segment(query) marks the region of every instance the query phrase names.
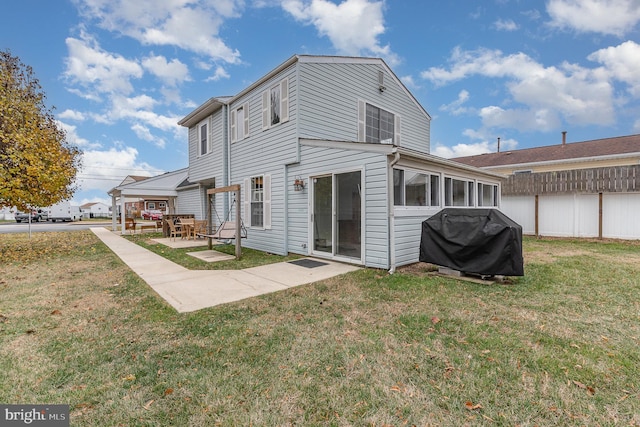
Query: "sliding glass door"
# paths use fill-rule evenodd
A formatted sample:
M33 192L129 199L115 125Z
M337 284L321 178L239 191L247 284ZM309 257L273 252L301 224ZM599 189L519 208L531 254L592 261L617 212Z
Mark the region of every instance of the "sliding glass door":
M313 212L311 224L313 240L313 253L322 254L360 260L362 256L361 238L362 234L362 192L361 171L335 174L313 178Z

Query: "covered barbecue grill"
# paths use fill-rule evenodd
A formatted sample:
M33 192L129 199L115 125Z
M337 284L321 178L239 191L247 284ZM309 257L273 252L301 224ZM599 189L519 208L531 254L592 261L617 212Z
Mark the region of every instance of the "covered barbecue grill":
M420 261L450 268L462 272L490 276L498 275L511 276L524 276L522 248L522 227L496 209L445 208L423 222L420 249Z

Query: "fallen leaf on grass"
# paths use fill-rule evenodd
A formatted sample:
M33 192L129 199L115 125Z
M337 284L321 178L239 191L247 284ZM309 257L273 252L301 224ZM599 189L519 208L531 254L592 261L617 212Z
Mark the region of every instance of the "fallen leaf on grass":
M587 391L590 395L594 395L595 394L595 390L593 387L589 386L588 386L578 381L573 380L573 383L580 388L583 389L587 390Z
M468 402L465 402L465 408L470 411L481 409L483 408L481 404L472 404L474 403L470 401L466 401Z
M164 395L166 396L172 394L174 392L173 388L168 388L164 391Z
M131 374L128 374L128 375L122 378L123 379L127 381L134 381L136 379L135 375Z
M60 315L62 314L60 310L56 309L57 310L53 310L51 313L51 315Z
M432 324L434 324L434 325L440 322L440 319L438 317L434 316L431 319Z

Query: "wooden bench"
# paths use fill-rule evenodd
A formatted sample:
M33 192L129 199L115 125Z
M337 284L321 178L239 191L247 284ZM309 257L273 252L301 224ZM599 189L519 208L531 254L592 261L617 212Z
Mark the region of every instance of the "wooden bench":
M148 229L152 229L155 231L157 231L158 225L157 227L157 223L153 222L155 223L140 223L140 230L141 234L144 230Z
M228 239L235 239L236 228L236 224L233 222L224 222L221 227L212 234L198 233L197 234L198 237L207 238L227 240Z

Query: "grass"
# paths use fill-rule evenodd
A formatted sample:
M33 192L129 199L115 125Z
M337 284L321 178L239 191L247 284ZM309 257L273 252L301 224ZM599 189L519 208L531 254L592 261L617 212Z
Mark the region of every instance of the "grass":
M234 260L215 262L205 262L187 254L187 253L208 250L206 241L202 241L204 246L199 247L181 248L170 248L153 240L162 237L162 233L126 234L123 237L186 268L196 270L228 270L243 269L268 264L287 261L300 258L300 256L293 254L286 256L281 256L248 248L242 248L242 256L240 260ZM225 244L221 245L214 245L213 249L226 254L235 256L235 244Z
M544 426L549 425L640 425L640 390L637 375L640 352L640 246L630 243L524 239L526 275L507 285L485 285L435 276L422 263L402 269L392 276L381 270L365 269L334 279L192 313L177 314L89 232L46 233L30 242L25 235L0 235L0 372L0 403L69 403L74 426L178 426L301 425L309 426L496 425ZM18 256L37 243L38 259Z

